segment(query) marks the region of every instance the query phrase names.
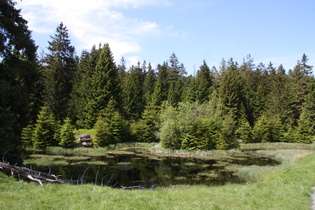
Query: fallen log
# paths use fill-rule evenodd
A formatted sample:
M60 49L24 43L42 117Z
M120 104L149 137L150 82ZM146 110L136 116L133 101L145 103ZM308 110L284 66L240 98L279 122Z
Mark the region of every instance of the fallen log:
M61 184L66 183L74 183L77 181L69 180L62 180L58 178L62 175L60 175L48 174L32 170L33 169L27 169L29 168L15 166L1 162L0 163L0 170L5 173L16 177L18 178L22 178L33 181L37 182L41 185L43 185L43 183L57 183Z

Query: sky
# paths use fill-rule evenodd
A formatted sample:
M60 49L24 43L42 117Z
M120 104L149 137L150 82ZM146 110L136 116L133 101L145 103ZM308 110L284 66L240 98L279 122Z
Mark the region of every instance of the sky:
M116 63L119 64L122 57L126 60L127 66L134 65L139 61L150 63L155 67L170 59L172 52L176 55L180 63L183 63L188 74L194 74L205 60L210 67L214 66L219 67L223 58L227 61L231 58L241 64L249 53L257 66L261 62L267 65L271 62L277 67L282 64L286 70L293 69L304 53L309 57L308 65L315 66L315 0L309 0L17 0L17 8L22 9L21 14L28 22L28 27L32 32L32 36L39 48L39 53L43 51L47 53L48 41L52 41L50 36L55 34L57 28L61 22L67 27L71 40L71 44L75 47L77 56L81 55L82 50L91 50L93 45L108 43L113 53Z

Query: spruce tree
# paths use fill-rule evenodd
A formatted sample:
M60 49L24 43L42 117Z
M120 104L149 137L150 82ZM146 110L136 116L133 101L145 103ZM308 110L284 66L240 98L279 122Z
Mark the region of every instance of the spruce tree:
M169 86L168 79L169 78L168 65L169 64L165 63L162 65L158 65L157 69L158 69L157 77L157 81L156 81L154 90L153 95L152 101L153 105L158 106L159 106L163 103L162 102L167 100Z
M302 111L300 117L298 121L298 130L300 134L306 137L311 137L315 135L315 88L314 78L313 80L309 85L308 95L305 97L305 101L303 104ZM306 143L310 143L308 140Z
M196 82L198 86L197 94L197 100L202 103L209 100L209 96L210 96L212 90L211 88L213 85L213 75L211 75L211 73L210 69L205 61L203 61L203 64L197 72L196 78Z
M243 109L242 98L242 81L237 65L233 60L234 59L230 59L229 64L226 71L223 74L220 84L220 95L221 95L224 106L227 108L227 112L231 112L234 118L235 119L240 119L244 111Z
M53 113L56 119L61 120L69 115L69 107L68 107L73 84L73 77L75 70L76 66L75 53L75 49L72 45L69 37L67 28L62 23L57 27L55 35L51 37L52 41L49 41L49 48L48 46L49 53L45 56L44 61L44 65L43 69L45 78L45 95L44 93L45 102L49 107Z
M78 70L75 77L76 81L75 87L72 93L72 104L74 104L77 124L79 127L92 128L96 121L100 111L105 108L110 100L114 101L116 108L121 109L122 104L121 99L121 88L117 70L112 53L108 44L106 44L97 48L94 46L90 52L84 52L81 57Z
M16 3L10 0L2 0L0 3L0 26L1 30L0 37L0 107L0 115L0 153L9 151L13 153L18 151L21 144L21 139L20 137L22 129L27 126L28 122L34 120L39 107L40 93L39 79L40 77L39 69L37 64L36 53L37 48L31 36L31 31L28 30L27 22L21 15L19 10L15 8Z
M186 78L184 84L183 92L182 94L182 98L183 102L196 102L198 99L198 84L195 77L191 76L187 77Z
M88 127L90 127L95 124L99 112L105 108L110 100L112 100L116 107L116 108L120 108L121 102L121 88L117 72L117 69L115 65L112 53L108 44L105 44L100 50L100 54L97 60L95 68L91 76L90 81L89 95L86 101L86 109L85 107L86 115L86 123Z
M48 146L57 146L58 144L57 134L58 132L58 125L54 119L53 115L52 114L47 106L44 107L43 106L38 116L33 133L32 139L33 145L36 148L44 149Z
M75 138L73 134L74 126L72 126L70 118L66 118L63 125L62 125L60 129L60 133L58 137L59 137L59 145L66 148L70 148L74 147L75 143Z
M297 64L293 70L294 71L290 71L290 74L292 82L293 90L295 98L294 102L295 106L294 114L296 121L299 118L302 110L302 104L304 103L306 95L308 94L308 84L310 83L312 74L312 66L307 65L308 59L308 58L304 53L302 57L302 58Z
M144 73L142 69L138 68L132 67L129 73L127 73L125 83L123 89L123 90L124 111L126 119L131 119L136 120L140 119L145 106L144 102L145 103L143 95L143 91Z
M159 122L159 108L155 106L147 106L144 111L142 117L139 121L135 122L132 123L131 128L132 134L134 141L141 142L157 142L158 140L157 135L156 135L159 128L158 126Z
M99 57L100 51L102 49L93 46L91 52L85 51L82 52L78 66L74 75L74 79L73 88L71 95L71 104L72 108L71 115L73 121L75 121L78 127L89 128L93 127L93 122L88 122L87 119L89 119L90 113L87 106L88 102L94 95L94 90L92 85L91 87L92 76L95 72L96 63Z
M32 142L33 130L34 129L32 124L30 122L26 127L22 129L21 138L22 143L24 147L28 146L32 146Z
M111 100L106 108L100 112L94 127L96 130L95 140L94 141L95 145L101 147L106 146L110 144L115 144L117 143L129 141L130 135L129 127L127 123L123 120L123 118L115 106L115 101Z
M155 85L156 81L156 74L152 68L151 64L149 64L148 67L148 71L146 72L144 81L143 86L143 96L145 101L145 105L150 105L152 102L154 90Z

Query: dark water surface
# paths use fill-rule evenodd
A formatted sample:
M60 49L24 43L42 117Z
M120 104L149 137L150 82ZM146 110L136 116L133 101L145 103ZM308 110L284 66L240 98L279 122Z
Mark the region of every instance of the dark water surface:
M105 185L115 187L127 187L152 188L157 186L164 187L172 185L197 185L201 184L206 185L222 185L230 183L241 183L247 181L238 177L231 168L235 167L253 165L263 166L270 165L276 165L280 163L273 159L259 156L253 152L246 152L229 156L218 160L212 159L208 159L176 157L158 157L142 150L134 150L120 154L115 154L107 153L103 156L75 158L67 157L59 156L52 161L50 166L40 166L36 160L39 156L34 155L28 156L28 163L23 165L38 171L60 175L63 180L80 180L86 183L91 183L99 185ZM58 158L63 160L63 164L58 163ZM34 159L34 164L30 163L30 159Z

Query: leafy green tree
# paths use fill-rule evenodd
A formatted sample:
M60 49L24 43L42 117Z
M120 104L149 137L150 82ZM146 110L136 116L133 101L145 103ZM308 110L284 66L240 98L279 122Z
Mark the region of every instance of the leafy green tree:
M44 65L43 69L45 78L45 95L44 93L45 102L49 107L52 111L57 120L61 120L68 116L69 112L69 108L68 106L70 98L70 94L72 90L73 82L73 76L76 68L75 49L72 45L69 37L67 28L62 23L57 27L55 35L51 37L52 41L48 42L49 46L48 48L49 52L44 59Z
M47 147L48 146L57 146L58 144L57 138L56 134L58 133L58 125L55 120L52 114L47 106L43 106L38 116L33 133L32 139L33 145L35 148L39 148L43 149Z
M179 129L177 125L177 112L175 108L171 106L167 105L164 104L164 108L162 109L160 119L161 123L160 128L158 134L159 139L160 137L162 147L166 148L175 149L180 149L181 147L181 142L179 134L180 134Z
M1 137L0 142L1 147L0 152L10 151L12 153L19 151L21 144L21 139L20 137L22 129L27 126L28 122L34 120L39 107L40 93L39 81L40 75L36 57L36 52L37 48L31 36L31 31L28 30L27 22L21 15L19 10L15 8L15 3L10 0L2 0L0 4L0 75L0 133Z
M74 147L75 143L75 138L73 134L74 127L71 123L71 122L70 118L66 118L63 125L62 125L60 129L60 133L58 137L59 137L59 145L66 148L70 148Z

